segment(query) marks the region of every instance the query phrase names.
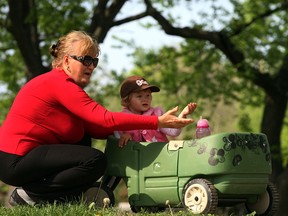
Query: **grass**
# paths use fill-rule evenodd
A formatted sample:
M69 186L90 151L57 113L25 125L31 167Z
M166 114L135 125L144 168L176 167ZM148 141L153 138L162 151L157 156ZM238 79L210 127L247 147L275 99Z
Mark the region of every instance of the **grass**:
M88 206L83 204L74 204L58 205L46 205L39 207L23 206L19 206L11 208L7 208L3 207L0 208L0 215L11 216L52 216L50 215L57 216L105 216L119 216L146 215L155 215L162 216L171 214L171 212L153 213L141 212L136 214L129 211L124 211L118 208L94 208L93 205ZM182 216L191 215L191 213L182 211L172 212L172 215L178 216Z
M169 215L174 216L192 216L191 212L182 210L169 209L164 212L154 213L149 213L144 211L137 213L133 213L129 211L124 211L120 209L115 207L103 208L95 208L94 203L90 204L89 206L84 204L62 204L61 205L57 204L44 205L35 207L27 206L18 206L11 208L4 207L0 207L0 215L11 216L52 216L50 215L57 216L93 216L128 216L167 216ZM235 216L238 214L233 213L229 213L228 216ZM253 213L248 215L251 216L256 215ZM200 216L205 214L199 214ZM211 214L207 214L211 216ZM219 214L222 215L224 214Z
M112 208L106 209L102 209L92 208L86 205L78 204L55 205L57 204L53 205L46 205L39 207L23 206L19 206L11 208L7 208L3 207L0 210L0 215L11 216L52 216L50 215L57 216L91 216L98 216L103 215L107 216L112 215L110 216L130 215L123 212L122 212L118 209Z

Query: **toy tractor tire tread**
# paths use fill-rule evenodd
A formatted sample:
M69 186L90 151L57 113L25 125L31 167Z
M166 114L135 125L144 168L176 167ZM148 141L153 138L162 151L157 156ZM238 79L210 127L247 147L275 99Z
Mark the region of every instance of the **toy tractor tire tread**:
M245 203L246 208L249 214L255 211L256 211L256 215L259 216L271 216L275 215L278 210L279 206L279 197L278 192L275 186L270 182L271 183L268 183L266 191L261 195L260 195L258 201L257 199L256 203ZM264 212L257 213L257 208L263 211L263 208L266 208ZM262 204L266 202L267 205L262 206L264 205ZM264 202L263 200L264 198Z
M102 207L107 206L105 207L110 207L114 206L115 202L115 197L113 191L108 187L100 182L97 182L93 184L93 186L88 189L84 194L84 196L86 196L90 202L94 202L96 207Z
M203 213L205 214L212 213L212 214L216 212L218 204L218 196L217 191L214 185L209 181L205 179L199 178L197 179L193 179L188 182L185 186L183 190L183 206L187 208L189 210L194 214L198 214Z
M151 206L137 206L131 205L131 211L135 213L138 213L144 211L144 212L153 213L161 212L165 211L166 208L165 207Z

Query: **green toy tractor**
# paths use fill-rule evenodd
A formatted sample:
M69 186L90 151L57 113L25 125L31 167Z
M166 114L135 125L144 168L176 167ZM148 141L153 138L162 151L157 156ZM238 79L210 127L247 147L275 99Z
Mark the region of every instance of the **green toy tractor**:
M110 204L114 204L114 198L113 191L122 177L127 187L129 204L133 212L138 212L142 209L152 212L165 210L169 203L169 207L185 208L195 214L206 213L215 213L218 206L232 206L244 202L247 214L256 211L256 215L274 215L278 208L279 202L277 190L269 180L269 176L272 172L269 146L266 135L259 133L220 133L199 139L183 140L173 140L169 142L158 142L152 143L131 141L123 148L118 148L118 138L108 137L105 151L108 159L108 168L99 185L103 197L109 198Z

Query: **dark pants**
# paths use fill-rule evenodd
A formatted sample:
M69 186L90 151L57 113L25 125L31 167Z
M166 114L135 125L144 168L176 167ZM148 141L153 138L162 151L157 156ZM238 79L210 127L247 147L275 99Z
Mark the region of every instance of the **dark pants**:
M15 186L21 187L32 197L53 202L54 200L67 199L74 197L81 194L103 175L106 169L107 161L104 153L89 146L62 144L58 144L56 145L45 145L35 148L24 156L19 156L2 152L0 150L0 179L7 184Z

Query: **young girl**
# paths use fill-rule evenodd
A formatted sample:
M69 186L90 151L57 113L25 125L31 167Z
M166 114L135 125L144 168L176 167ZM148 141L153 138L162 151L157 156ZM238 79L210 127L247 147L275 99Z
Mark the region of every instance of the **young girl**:
M143 77L139 76L130 76L122 83L120 91L121 100L121 104L123 108L122 112L149 116L153 115L160 116L165 112L159 107L151 107L152 97L152 92L159 92L160 90L157 86L149 84ZM182 129L170 128L159 128L156 130L141 130L119 131L115 131L114 134L119 140L119 146L122 147L127 144L128 141L131 140L139 142L143 141L150 142L167 142L168 140L167 135L172 137L176 137L180 135ZM178 117L185 118L189 114L193 112L198 105L195 103L189 103L181 112Z

